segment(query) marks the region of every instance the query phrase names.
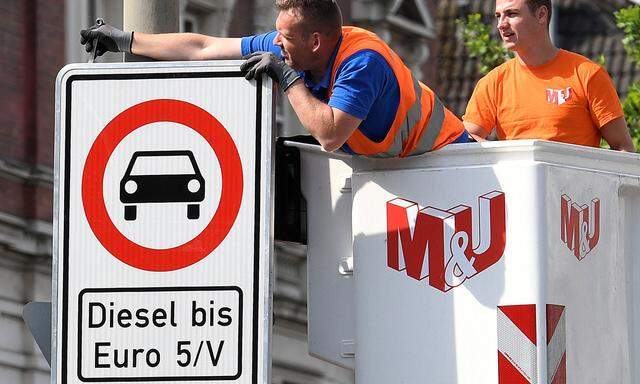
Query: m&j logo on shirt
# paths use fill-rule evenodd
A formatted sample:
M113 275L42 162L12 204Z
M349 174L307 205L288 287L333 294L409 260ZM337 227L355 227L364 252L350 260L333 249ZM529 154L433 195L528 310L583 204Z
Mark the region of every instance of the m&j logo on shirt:
M547 101L552 104L561 105L570 99L572 92L571 87L567 87L566 89L549 89L551 88L546 89Z

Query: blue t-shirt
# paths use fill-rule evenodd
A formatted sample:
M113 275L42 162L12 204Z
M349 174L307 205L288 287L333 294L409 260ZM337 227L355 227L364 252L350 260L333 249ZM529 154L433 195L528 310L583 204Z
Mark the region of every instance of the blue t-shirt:
M335 59L341 39L331 58L329 67L321 81L316 84L305 73L301 73L306 86L314 96L330 106L341 110L357 118L362 119L359 129L366 137L375 142L381 142L386 136L394 120L400 100L400 94L398 82L390 66L380 54L371 50L366 50L355 53L343 61L337 72L331 97L327 97L330 78ZM281 57L280 48L272 43L278 32L274 31L264 34L245 37L241 40L242 56L258 51L270 51ZM342 149L349 153L354 153L345 142Z

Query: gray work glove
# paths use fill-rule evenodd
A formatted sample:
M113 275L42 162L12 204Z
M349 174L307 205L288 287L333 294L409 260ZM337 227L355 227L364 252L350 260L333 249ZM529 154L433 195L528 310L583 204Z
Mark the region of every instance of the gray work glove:
M279 83L284 92L300 78L300 74L271 52L256 52L242 57L247 60L241 65L240 69L247 72L245 76L246 80L259 79L264 72L275 81Z
M85 45L85 50L88 52L92 52L94 46L97 42L97 46L95 50L96 56L100 56L107 51L116 52L122 52L131 53L131 48L133 37L133 31L123 31L106 24L101 24L97 23L85 30L81 30L81 44Z

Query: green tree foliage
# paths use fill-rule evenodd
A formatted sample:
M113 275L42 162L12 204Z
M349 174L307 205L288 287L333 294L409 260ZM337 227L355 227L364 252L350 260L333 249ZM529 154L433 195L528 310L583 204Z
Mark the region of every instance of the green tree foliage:
M640 82L635 82L630 87L626 98L623 103L623 109L626 119L635 147L640 149Z
M636 65L640 67L640 6L637 5L621 9L614 13L618 27L623 31L625 35L622 41L627 54L636 62ZM623 103L623 108L635 147L638 148L640 143L640 82L636 82L629 87L627 95Z
M640 6L637 5L621 9L614 13L618 27L626 34L622 41L625 49L627 53L636 63L640 63Z
M479 59L479 71L484 75L513 56L502 44L491 37L490 32L492 27L482 22L482 17L480 13L469 14L466 20L462 19L456 20L459 36L467 48L468 56Z

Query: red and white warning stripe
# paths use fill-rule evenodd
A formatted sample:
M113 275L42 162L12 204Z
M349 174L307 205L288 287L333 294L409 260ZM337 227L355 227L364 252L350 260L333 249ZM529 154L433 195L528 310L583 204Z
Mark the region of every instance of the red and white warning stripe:
M546 309L547 349L547 358L548 384L566 384L566 339L565 316L565 306L547 304Z
M526 305L499 306L497 313L498 349L498 371L500 384L538 384L537 376L536 313L535 305Z
M536 314L536 306L532 304L522 305L499 306L497 312L498 350L498 384L538 384L544 382L548 384L566 384L566 348L565 307L558 305L546 305L547 354L547 380L538 381L537 347Z

